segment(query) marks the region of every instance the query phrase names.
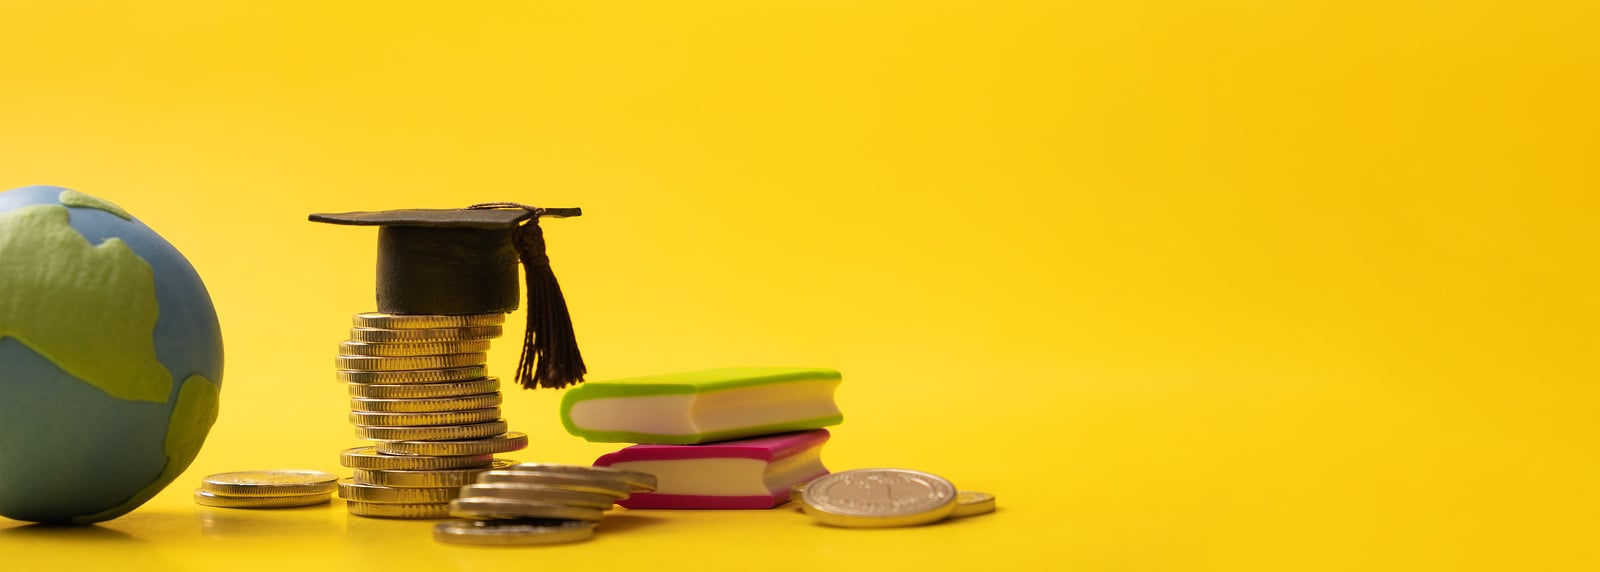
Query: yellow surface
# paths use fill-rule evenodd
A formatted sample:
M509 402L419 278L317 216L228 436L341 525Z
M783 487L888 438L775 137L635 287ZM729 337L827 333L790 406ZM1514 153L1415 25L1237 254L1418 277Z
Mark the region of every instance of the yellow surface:
M175 243L202 272L218 305L229 350L218 424L191 470L142 509L96 528L48 529L0 520L0 556L8 569L427 569L1017 569L1110 570L1595 569L1600 508L1595 413L1600 286L1596 279L1596 10L1591 2L632 2L626 3L12 2L0 6L0 189L40 183L71 187L119 203ZM789 509L752 512L618 512L587 544L503 550L436 545L425 523L348 518L340 506L259 512L196 507L189 493L205 473L261 468L340 469L337 451L355 445L331 362L352 314L371 309L374 231L306 223L309 212L456 206L493 199L585 208L583 218L548 222L547 236L594 379L733 365L837 367L845 420L823 454L832 469L901 465L998 495L998 513L930 527L861 531L824 528ZM558 392L512 392L506 416L535 443L520 460L584 463L613 448L566 436L556 416ZM514 369L516 325L491 354L498 375Z

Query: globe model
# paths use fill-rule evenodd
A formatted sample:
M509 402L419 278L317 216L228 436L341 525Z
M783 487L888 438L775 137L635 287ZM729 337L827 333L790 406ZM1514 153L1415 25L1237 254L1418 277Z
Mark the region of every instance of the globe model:
M131 511L155 495L191 463L216 417L222 368L221 333L212 301L196 271L172 245L116 205L67 188L36 186L0 192L0 516L36 522L85 524L111 519Z

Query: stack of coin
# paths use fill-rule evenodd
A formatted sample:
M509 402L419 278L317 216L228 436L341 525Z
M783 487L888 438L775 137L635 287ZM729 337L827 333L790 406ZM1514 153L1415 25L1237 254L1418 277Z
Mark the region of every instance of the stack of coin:
M437 541L461 544L543 544L578 541L591 537L595 526L616 501L628 498L631 493L654 491L657 478L645 473L590 466L527 463L480 473L474 483L461 487L457 498L449 503L450 515L469 520L436 524L434 535Z
M202 480L201 487L194 492L195 502L202 505L227 508L281 508L306 506L328 503L335 489L336 475L319 471L297 470L267 470L222 473L211 475Z
M359 438L373 441L375 445L348 449L341 454L341 464L354 470L353 477L338 482L338 492L352 515L388 518L446 518L449 514L449 501L479 473L515 463L493 455L526 448L527 435L510 431L501 416L498 378L487 376L486 361L490 341L500 335L504 314L452 315L407 315L364 313L355 315L350 339L341 343L337 364L339 380L347 383L351 397L350 419Z
M948 480L933 474L905 469L856 469L820 477L808 483L793 485L790 491L791 500L800 503L803 511L825 524L841 527L864 528L907 526L932 523L948 518L960 518L993 512L996 506L994 495L975 491L958 491Z

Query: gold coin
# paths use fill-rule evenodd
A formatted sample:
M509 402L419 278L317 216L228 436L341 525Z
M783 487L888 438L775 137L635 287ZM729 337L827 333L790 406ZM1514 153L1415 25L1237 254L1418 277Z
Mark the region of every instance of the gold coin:
M455 544L476 545L532 545L574 542L591 538L594 534L595 523L587 521L550 519L518 519L498 520L456 520L435 524L434 537L436 541Z
M657 487L657 476L644 472L627 470L604 466L594 466L536 463L522 463L510 469L511 470L564 473L593 476L620 480L628 485L632 492L647 492L654 491Z
M343 479L338 482L338 496L349 501L394 504L411 504L420 503L427 504L444 503L459 497L461 487L401 488L358 483L351 479Z
M339 354L350 356L395 357L408 357L438 355L445 355L486 352L490 349L491 340L466 340L453 342L407 343L381 343L346 341L340 343Z
M824 524L843 527L885 527L917 525L940 520L951 514L956 506L957 491L949 481L932 474L904 469L857 469L819 477L807 485L802 494L802 510Z
M510 432L485 439L446 441L429 441L425 440L407 441L387 441L376 443L375 448L379 453L398 455L429 455L448 456L503 453L523 449L528 445L527 434L519 432Z
M499 325L503 323L506 315L502 313L456 315L398 314L388 314L373 312L355 314L353 321L355 327L390 329L421 329L473 327Z
M988 493L973 491L958 491L956 507L949 517L954 518L959 518L984 514L995 511L996 507L995 496Z
M377 453L372 446L347 449L341 453L341 465L357 469L402 470L422 470L466 468L487 466L493 463L492 455L475 455L448 457L407 455L385 455Z
M444 398L422 399L387 399L351 398L351 409L357 411L381 413L417 413L461 411L497 407L502 403L501 395L497 392L477 395Z
M366 371L393 371L449 369L486 364L488 354L480 352L463 354L404 357L336 356L336 367L341 370Z
M501 418L490 422L458 425L433 426L377 427L359 425L355 427L356 436L361 439L380 441L456 440L479 439L507 433L508 423Z
M790 486L789 493L789 501L797 503L803 503L803 491L809 483L809 481L806 482L796 483Z
M263 470L220 473L205 477L201 484L201 490L222 496L243 497L285 497L327 494L333 492L337 476L322 471L302 470Z
M477 483L509 483L556 488L575 491L604 494L620 500L630 497L631 486L621 480L608 477L559 472L539 472L512 468L490 471L480 474Z
M197 489L194 493L194 499L197 504L208 506L226 508L285 508L317 505L330 502L332 495L328 493L288 496L259 497L219 495L208 491Z
M460 487L472 483L479 474L496 469L500 469L514 465L516 461L505 459L496 459L491 466L459 469L421 470L385 470L353 469L352 481L357 483L400 488Z
M459 425L488 422L500 418L500 408L491 408L459 411L428 413L378 413L355 411L349 412L349 420L354 425L374 427L398 427Z
M460 487L460 497L483 497L520 499L551 504L601 509L608 509L612 507L616 499L608 494L583 492L551 487L516 483L474 483Z
M482 364L464 367L445 369L398 371L373 371L339 370L336 377L340 382L383 384L429 384L484 379L487 375L487 367Z
M346 501L346 506L350 514L366 517L405 519L441 519L450 517L450 505L446 503L374 503L355 501Z
M469 340L485 340L499 337L502 333L501 325L454 328L404 329L352 328L350 341L382 343L404 343L449 342Z
M349 393L353 397L377 399L424 399L486 394L497 392L500 386L499 379L494 376L475 380L445 383L407 384L365 384L355 383L347 384Z
M450 501L449 515L457 517L475 519L518 518L542 518L589 521L598 521L603 518L604 510L593 508L558 505L520 499L485 497L464 497Z

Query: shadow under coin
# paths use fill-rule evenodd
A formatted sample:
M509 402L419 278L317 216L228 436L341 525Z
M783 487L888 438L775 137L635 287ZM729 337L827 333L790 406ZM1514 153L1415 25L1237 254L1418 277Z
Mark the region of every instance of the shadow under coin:
M0 537L36 539L53 539L91 540L97 542L142 543L143 541L124 532L97 525L70 525L35 523L0 529Z
M297 535L311 536L339 532L337 521L341 515L325 503L317 505L300 507L243 509L237 508L197 507L193 517L199 526L201 534L208 537L247 537Z
M629 513L631 511L615 511L607 514L599 523L596 530L605 533L622 532L645 528L659 524L667 520L662 518Z

